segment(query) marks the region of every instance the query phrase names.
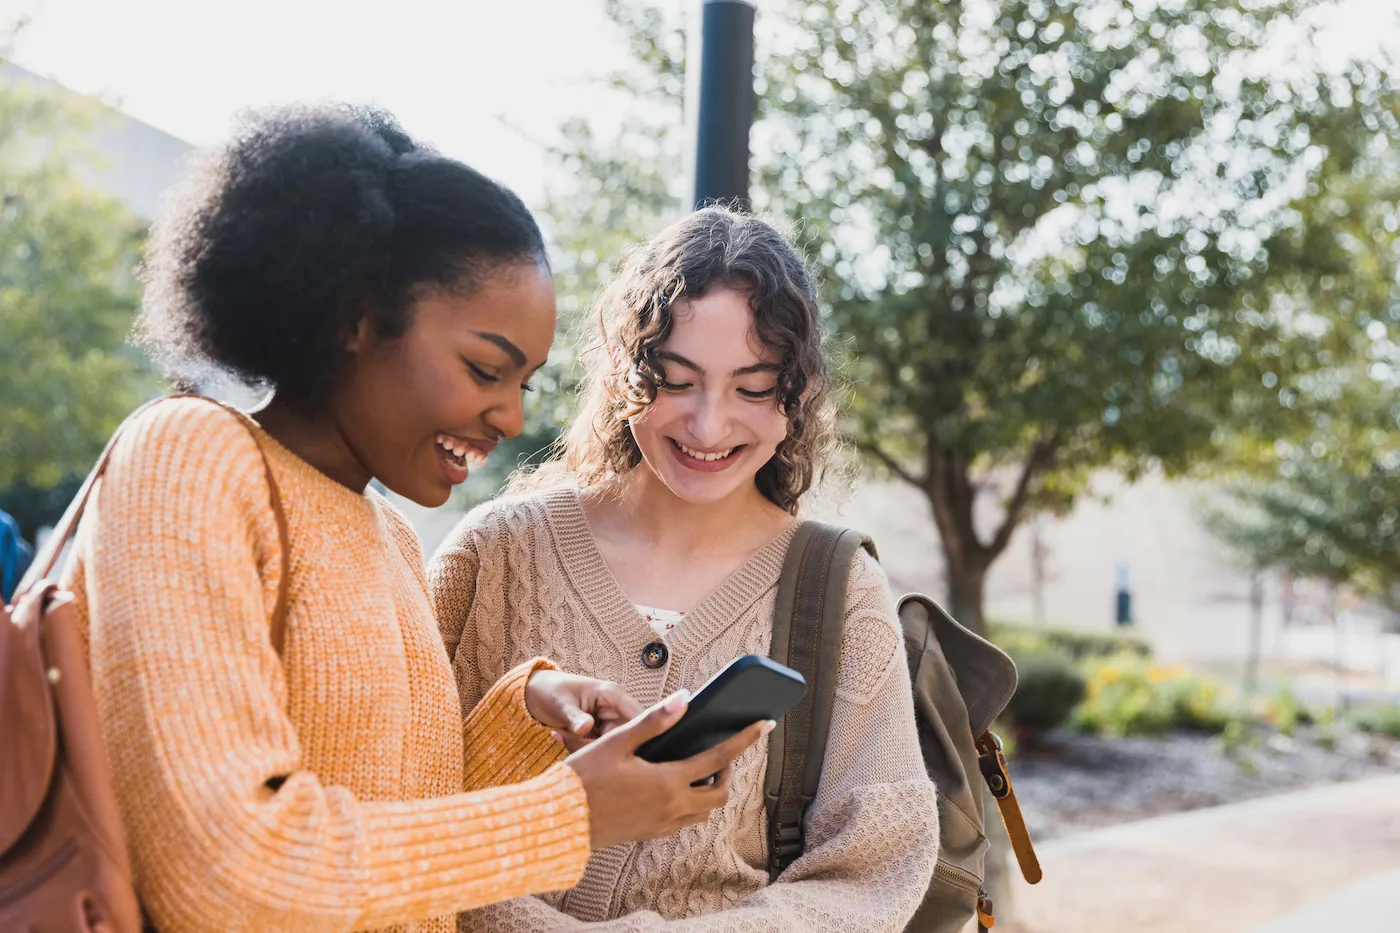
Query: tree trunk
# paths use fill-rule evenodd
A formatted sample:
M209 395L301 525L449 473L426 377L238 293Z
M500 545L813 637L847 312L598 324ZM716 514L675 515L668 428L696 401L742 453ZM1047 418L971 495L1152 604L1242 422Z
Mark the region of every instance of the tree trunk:
M1262 647L1263 585L1263 572L1255 568L1250 577L1250 617L1243 689L1246 697L1252 697L1257 689Z
M987 567L973 556L946 554L947 560L946 595L949 611L957 621L974 632L985 637L986 631L984 612L985 584Z

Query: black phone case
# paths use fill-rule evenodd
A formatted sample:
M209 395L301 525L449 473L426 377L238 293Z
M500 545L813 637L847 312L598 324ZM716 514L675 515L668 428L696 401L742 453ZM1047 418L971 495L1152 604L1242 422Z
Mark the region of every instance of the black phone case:
M680 760L688 758L720 743L757 721L779 718L800 701L807 691L807 684L801 674L768 658L756 655L743 655L717 673L696 692L681 720L666 732L648 741L638 748L637 756L654 763Z

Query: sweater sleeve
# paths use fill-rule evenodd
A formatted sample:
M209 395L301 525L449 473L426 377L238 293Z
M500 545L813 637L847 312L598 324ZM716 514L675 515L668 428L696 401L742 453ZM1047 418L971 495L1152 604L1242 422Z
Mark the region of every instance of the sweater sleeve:
M156 926L167 933L202 930L345 931L431 918L518 895L570 886L581 876L589 852L586 795L572 770L560 764L524 784L432 799L361 801L343 787L325 785L305 765L296 731L285 712L288 697L280 661L267 636L282 558L261 457L251 433L231 414L194 401L159 405L131 426L117 446L98 495L98 510L83 546L94 678L102 727L112 756L118 801L127 827L138 888ZM517 751L518 735L503 731L497 757ZM524 685L506 685L502 698Z
M466 789L529 780L566 757L568 751L525 711L524 690L529 674L543 667L554 668L550 662L539 658L516 667L493 686L482 675L477 659L480 609L476 604L482 543L472 514L462 520L433 558L428 573L430 593L447 653L452 664L465 719L464 736L467 752ZM504 735L519 736L510 753L501 755L502 746L497 737ZM479 724L493 724L484 731Z
M920 758L909 677L886 578L878 564L861 550L851 578L841 664L821 784L809 814L805 853L771 884L714 913L669 921L649 910L600 923L583 924L536 898L516 899L465 915L460 930L511 933L581 930L638 933L719 933L739 929L756 933L900 933L917 909L932 877L937 856L939 832L935 792Z

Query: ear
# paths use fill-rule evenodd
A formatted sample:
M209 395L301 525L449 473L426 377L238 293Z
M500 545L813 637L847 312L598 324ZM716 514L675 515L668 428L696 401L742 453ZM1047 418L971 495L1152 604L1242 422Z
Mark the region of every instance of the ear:
M347 334L344 345L345 351L352 354L358 354L367 350L373 343L375 339L374 327L368 314L362 314L353 330Z

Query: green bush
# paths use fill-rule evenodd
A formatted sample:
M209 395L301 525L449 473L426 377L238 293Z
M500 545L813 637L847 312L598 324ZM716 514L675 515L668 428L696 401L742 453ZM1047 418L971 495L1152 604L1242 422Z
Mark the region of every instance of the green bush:
M1285 735L1292 735L1298 726L1312 725L1316 722L1316 718L1311 710L1289 689L1281 688L1272 697L1257 704L1253 712L1256 719Z
M1352 723L1357 730L1386 736L1400 741L1400 705L1374 705L1357 709L1352 716Z
M1081 631L1059 628L1039 628L1001 623L994 623L989 626L990 639L1009 653L1014 646L1026 650L1031 646L1059 651L1073 660L1079 661L1125 654L1131 654L1146 658L1151 657L1151 650L1147 642L1136 636L1118 631L1098 632Z
M1083 673L1070 657L1060 651L1020 647L1008 651L1017 665L1018 685L1008 708L1009 717L1017 728L1035 733L1055 728L1066 723L1073 711L1085 696L1086 682Z
M1087 662L1089 674L1084 702L1074 713L1072 723L1082 730L1111 735L1161 735L1173 730L1190 730L1217 734L1223 732L1235 716L1217 684L1205 678L1190 674L1180 667L1157 665L1136 654L1122 654Z

